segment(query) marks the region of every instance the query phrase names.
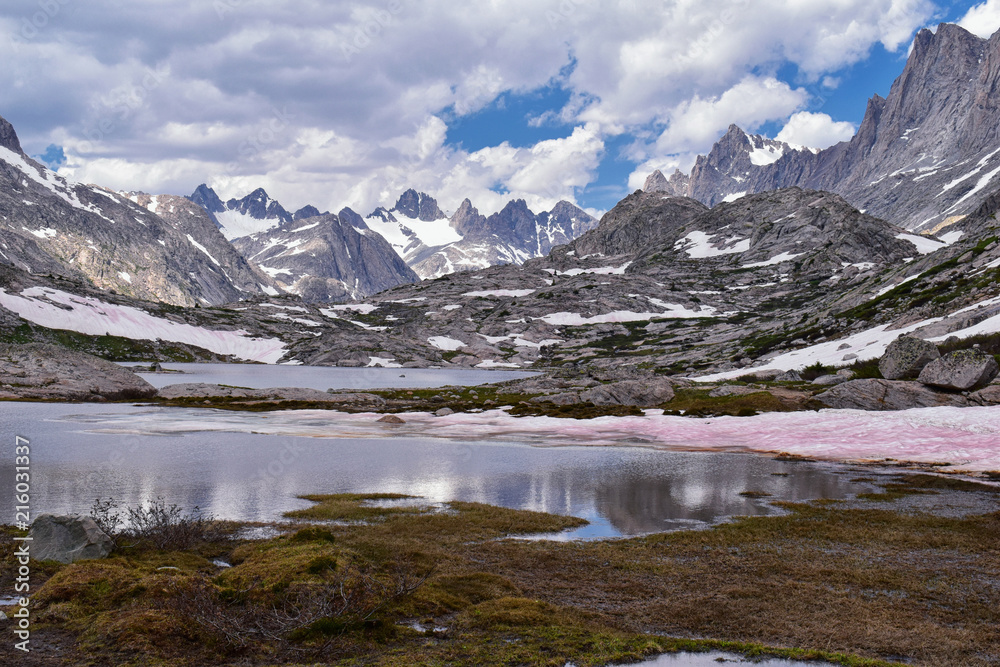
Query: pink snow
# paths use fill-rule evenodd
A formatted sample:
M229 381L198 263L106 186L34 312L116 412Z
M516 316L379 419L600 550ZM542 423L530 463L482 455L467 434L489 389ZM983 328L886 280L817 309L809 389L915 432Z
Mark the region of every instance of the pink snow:
M773 413L750 417L723 417L704 419L659 415L572 420L542 417L516 418L498 411L481 414L459 414L432 419L435 435L467 437L474 431L477 438L512 436L522 432L530 441L537 441L541 433L552 445L566 439L574 444L620 444L622 439L640 437L650 440L648 447L775 453L784 452L826 460L892 460L925 463L950 463L952 471L1000 471L1000 407L951 408L941 407L892 412L870 412L851 410L826 410L819 412Z

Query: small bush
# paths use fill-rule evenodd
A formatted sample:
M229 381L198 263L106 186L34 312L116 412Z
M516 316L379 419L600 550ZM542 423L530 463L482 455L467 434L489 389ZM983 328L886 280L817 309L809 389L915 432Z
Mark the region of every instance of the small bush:
M203 516L197 506L193 508L193 513L187 513L176 504L168 504L162 497L142 505L121 509L115 498L97 499L91 509L91 516L102 530L111 537L116 547L143 548L153 548L165 551L187 550L201 543L215 541L223 536L218 523L211 516Z
M826 366L819 362L816 363L803 369L800 374L804 381L812 381L822 376L835 372L833 368Z

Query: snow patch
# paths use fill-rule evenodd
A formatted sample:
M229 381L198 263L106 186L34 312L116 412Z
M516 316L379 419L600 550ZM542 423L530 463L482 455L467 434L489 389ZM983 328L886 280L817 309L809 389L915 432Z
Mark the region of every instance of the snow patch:
M466 346L466 344L459 340L443 336L436 336L427 339L430 344L436 348L445 351L456 351Z
M775 265L794 259L805 253L790 253L786 251L770 259L765 261L747 264L743 265L742 268L754 268Z
M94 336L112 335L138 340L160 340L193 345L221 355L229 355L246 360L273 364L283 357L286 351L285 343L276 339L253 338L245 331L216 331L163 319L136 308L106 303L94 298L79 296L62 291L32 286L18 295L10 294L0 287L0 304L27 320L44 327L71 331ZM70 306L68 311L59 306Z
M751 242L748 238L743 240L736 238L728 239L721 244L721 248L713 245L715 236L711 236L702 231L693 231L675 243L674 249L678 251L684 250L691 258L700 259L749 251Z
M524 297L532 294L537 290L533 289L528 289L524 290L490 290L467 292L461 296L468 297Z
M921 255L927 255L948 245L937 239L925 236L906 233L896 235L896 239L908 241L913 244Z

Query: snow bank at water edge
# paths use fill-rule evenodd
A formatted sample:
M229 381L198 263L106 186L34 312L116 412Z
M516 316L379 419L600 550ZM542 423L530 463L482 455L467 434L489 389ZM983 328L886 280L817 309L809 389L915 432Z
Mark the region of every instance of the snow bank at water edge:
M660 415L659 411L648 411L646 416L576 420L547 417L514 417L500 410L435 417L427 413L400 414L406 423L393 429L392 437L528 442L540 446L623 446L667 449L775 453L782 452L831 461L908 461L929 464L949 463L948 472L1000 471L1000 407L951 408L941 407L892 412L870 412L850 410L764 414L753 417L723 417L704 419ZM230 432L321 438L386 438L388 433L377 421L379 414L349 414L316 410L267 413L227 413L225 421L204 410L161 409L89 423L92 432L178 434L195 431Z

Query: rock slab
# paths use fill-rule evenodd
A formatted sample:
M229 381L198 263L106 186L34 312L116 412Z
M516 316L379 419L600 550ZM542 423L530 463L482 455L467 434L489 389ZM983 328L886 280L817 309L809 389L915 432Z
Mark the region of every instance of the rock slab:
M816 396L816 400L830 408L839 409L853 409L873 411L889 411L915 408L944 406L965 407L969 405L969 401L962 395L936 391L917 382L883 380L879 379L859 379L840 384Z
M943 389L955 391L969 391L983 388L990 384L1000 373L1000 367L992 356L977 349L966 349L953 352L930 363L921 372L918 379L920 383Z
M921 339L909 336L900 336L888 346L887 350L879 362L879 369L883 377L887 380L899 380L916 378L927 365L941 356L935 344Z
M31 558L40 561L55 561L69 564L77 561L104 558L111 554L114 546L110 537L101 530L93 519L89 517L58 516L46 514L36 518L31 527L29 534L31 540Z
M673 400L675 394L672 384L666 380L641 381L637 380L626 380L605 385L601 385L580 393L580 401L589 402L597 406L611 406L616 405L642 407L654 407Z
M92 355L42 343L20 345L0 345L0 398L71 401L136 400L151 398L157 394L157 390L143 379L125 368Z

